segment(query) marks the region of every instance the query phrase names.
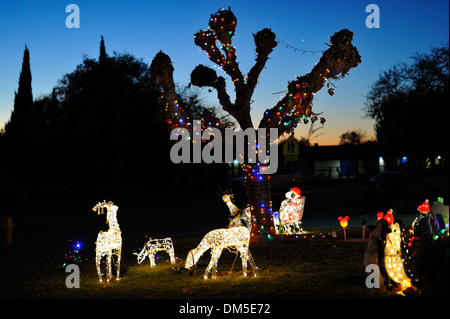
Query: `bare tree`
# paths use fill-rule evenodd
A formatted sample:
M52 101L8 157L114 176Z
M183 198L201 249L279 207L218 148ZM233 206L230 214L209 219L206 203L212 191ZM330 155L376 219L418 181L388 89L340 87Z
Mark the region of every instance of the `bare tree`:
M232 101L227 91L225 79L210 68L200 64L191 72L191 83L196 86L216 89L218 99L223 109L236 119L242 130L254 127L250 114L251 99L258 81L258 77L265 66L271 52L277 46L276 35L269 28L265 28L253 35L256 48L256 56L255 63L245 78L236 59L236 51L232 42L237 23L236 17L230 9L221 9L216 13L211 15L209 22L209 29L200 31L195 34L195 44L208 54L209 59L214 63L220 66L231 79L235 90L235 100ZM350 69L356 66L362 61L356 47L352 46L353 32L344 29L331 36L329 46L311 72L288 83L288 90L285 96L273 107L265 111L257 128L277 128L279 136L295 128L299 122L307 122L307 119L316 120L318 114L312 113L312 101L314 96L325 84L327 79L338 79L344 77ZM258 174L258 166L268 165L258 162L241 164L245 174L245 184L253 221L252 234L252 240L263 239L273 235L272 206L269 176L264 174ZM171 79L173 68L168 57L160 51L152 62L151 71L155 84L164 86L166 109L169 123L176 126L186 126L186 120L183 116L184 112L179 108L174 97ZM320 118L322 125L326 119ZM330 94L334 93L329 89Z

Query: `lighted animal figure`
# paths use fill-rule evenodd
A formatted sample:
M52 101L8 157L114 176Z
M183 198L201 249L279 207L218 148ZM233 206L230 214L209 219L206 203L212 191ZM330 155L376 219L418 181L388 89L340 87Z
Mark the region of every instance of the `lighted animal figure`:
M113 255L116 256L117 260L115 264L116 268L116 280L119 280L120 274L120 266L122 243L121 231L117 219L117 213L118 207L111 201L107 202L103 201L92 208L93 211L97 211L98 215L103 214L103 209L106 208L107 212L106 221L110 227L106 232L102 231L99 232L96 242L96 265L99 281L102 282L102 274L100 268L101 259L106 256L107 266L106 264L107 269L106 278L109 283L112 277L112 263Z
M169 255L171 264L174 265L176 260L175 257L173 243L171 238L166 238L162 239L151 239L145 244L143 248L139 254L135 253L137 256L138 264L142 263L142 262L148 255L150 262L150 267L156 266L155 261L155 257L156 253L160 251L166 251Z
M401 293L408 288L412 286L411 280L407 275L404 269L402 257L401 238L401 230L400 226L398 222L393 222L390 226L391 232L386 235L386 243L384 253L384 260L386 271L389 277L394 281L400 285L400 291L397 292Z
M222 199L227 205L230 211L230 222L228 226L228 227L243 226L247 227L249 230L251 227L251 212L250 207L247 207L243 209L239 209L232 201L234 196L234 194L229 194L221 192L223 193Z
M249 250L250 231L247 227L241 226L226 228L213 230L206 234L198 246L190 251L187 256L185 264L185 268L189 269L194 266L206 250L211 249L211 259L204 273L204 279L208 279L208 276L211 272L211 278L216 278L217 263L224 248L235 248L240 253L242 264L243 276L247 276L247 262L249 262L253 272L253 275L256 276L256 267L252 256Z

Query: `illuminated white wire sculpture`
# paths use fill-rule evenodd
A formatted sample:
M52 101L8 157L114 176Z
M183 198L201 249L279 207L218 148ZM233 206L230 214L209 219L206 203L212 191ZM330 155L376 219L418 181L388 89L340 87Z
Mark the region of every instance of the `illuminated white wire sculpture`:
M98 215L103 214L103 209L106 208L107 212L106 221L110 227L106 232L102 231L99 232L96 242L96 267L99 280L102 283L102 275L100 265L102 258L106 256L106 280L109 282L112 278L112 261L114 261L113 256L116 256L116 262L114 263L116 270L116 280L119 280L120 274L120 266L122 243L121 231L117 219L117 213L118 207L111 201L107 202L103 201L92 208L93 211L97 211Z
M210 262L206 268L204 275L204 279L208 279L208 275L211 274L212 279L216 279L217 263L224 248L234 248L240 253L242 264L243 276L247 276L247 262L249 262L254 276L256 276L256 267L252 256L249 250L250 230L243 226L235 226L237 227L226 228L213 230L206 234L198 246L190 251L187 256L185 264L185 268L190 269L194 266L206 250L211 249L211 258Z
M277 234L288 235L302 234L305 233L302 227L302 220L305 202L305 196L300 196L300 190L294 187L290 191L285 194L286 199L281 203L280 207L279 212L274 212L273 218L275 231Z
M386 271L388 275L392 280L401 285L401 290L404 290L412 286L410 278L407 275L404 269L402 256L401 239L401 231L399 223L396 222L390 225L391 232L386 236L386 242L384 254L385 254L384 260Z
M232 194L228 194L224 193L223 197L222 195L222 200L226 203L230 211L230 221L228 227L243 226L248 227L246 228L251 229L251 212L250 207L247 207L241 210L236 206L235 205L232 201L234 195Z
M151 239L147 242L139 253L134 253L137 257L138 264L141 264L143 260L147 257L149 258L150 264L151 267L156 266L155 260L155 256L157 252L162 251L166 251L169 255L171 264L174 265L176 260L175 256L174 251L173 243L171 238L165 238L163 239Z

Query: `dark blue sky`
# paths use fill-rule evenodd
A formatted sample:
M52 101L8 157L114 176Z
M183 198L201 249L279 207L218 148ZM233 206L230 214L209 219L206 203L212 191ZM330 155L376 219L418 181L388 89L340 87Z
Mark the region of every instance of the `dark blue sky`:
M354 44L358 49L362 58L362 64L351 71L346 78L333 82L337 86L334 96L329 96L325 89L315 96L313 112L324 112L327 122L321 132L325 134L312 141L322 145L339 143L339 135L349 130L362 129L369 137L373 136L373 121L362 118L364 114L362 110L367 92L382 71L399 62L411 62L410 57L416 52L428 52L431 47L447 44L449 37L449 5L447 0L435 1L355 1L262 1L152 1L104 1L58 0L10 1L0 0L0 128L9 118L13 108L14 92L17 88L25 43L30 51L33 93L34 98L49 93L63 75L74 70L76 65L81 63L83 56L98 58L100 37L104 36L107 54L127 52L149 63L160 49L171 57L175 70L175 82L182 87L190 82L189 75L193 68L200 63L213 67L206 55L195 46L193 35L198 30L207 28L210 14L221 8L230 6L238 20L236 33L234 39L242 72L246 74L254 63L255 54L252 34L266 27L270 27L282 42L276 47L260 77L253 99L252 114L254 125L258 124L265 109L273 106L283 94L272 94L286 90L288 81L308 72L320 58L320 54L303 53L286 47L285 43L303 50L325 50L330 36L344 27L354 32ZM66 6L71 3L78 4L80 11L80 28L67 29L65 22L68 15L65 11ZM380 10L380 28L367 29L365 8L372 3L377 4ZM218 105L215 92L200 91L212 105ZM309 127L302 125L297 134L306 135ZM233 93L231 83L228 92Z

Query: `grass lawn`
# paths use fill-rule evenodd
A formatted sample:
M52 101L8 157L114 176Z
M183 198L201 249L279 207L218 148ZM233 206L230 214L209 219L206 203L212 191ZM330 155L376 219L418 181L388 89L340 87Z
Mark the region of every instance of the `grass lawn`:
M348 240L322 238L319 233L306 235L306 238L277 240L271 242L251 244L250 249L258 269L258 277L242 277L241 261L234 253L224 250L218 264L218 278L214 280L203 280L203 274L210 257L209 250L202 256L193 275L186 270L176 270L166 261L168 254L160 252L161 259L156 261L156 267L150 267L148 260L139 265L132 250L141 244L128 241L124 238L120 281L106 282L99 283L95 267L93 245L84 245L86 262L80 266L80 288L68 289L65 284L67 274L62 267L65 251L59 250L43 252L39 254L24 254L9 252L10 257L0 254L1 261L0 284L0 298L55 298L59 299L86 298L115 298L126 299L130 298L173 299L250 299L255 298L259 299L302 298L311 299L358 298L362 299L373 298L403 299L408 298L448 298L448 271L442 280L430 283L420 296L414 295L400 296L388 291L382 291L366 288L363 260L367 242L355 241L350 239L361 238L361 229L349 229L347 233ZM179 259L176 266L181 266L189 250L197 246L204 234L173 238L175 254Z

